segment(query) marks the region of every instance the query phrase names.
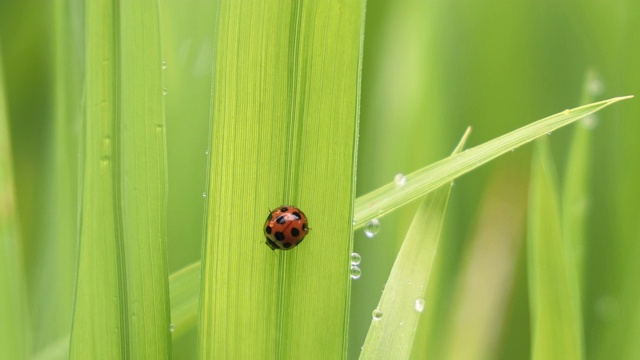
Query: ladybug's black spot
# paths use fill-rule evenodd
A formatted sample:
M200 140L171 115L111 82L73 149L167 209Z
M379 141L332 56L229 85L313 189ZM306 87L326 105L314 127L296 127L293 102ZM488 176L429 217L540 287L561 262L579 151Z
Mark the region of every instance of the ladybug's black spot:
M288 211L288 208L287 207L283 207L282 206L281 211L284 212Z
M265 231L267 234L271 234L272 229L271 226L266 226Z
M284 242L286 243L283 243L283 247L288 249L289 248L293 245L292 244L288 242Z
M286 220L285 220L284 216L281 215L276 218L276 222L279 224L285 224Z
M297 237L299 234L299 230L295 227L291 229L291 234L293 237Z
M307 230L307 225L308 224L304 223L302 225L302 230L305 231Z
M301 216L299 212L295 211L291 214L294 215L298 220L301 219Z
M280 241L284 240L285 237L283 233L278 231L274 233L274 236L276 240Z

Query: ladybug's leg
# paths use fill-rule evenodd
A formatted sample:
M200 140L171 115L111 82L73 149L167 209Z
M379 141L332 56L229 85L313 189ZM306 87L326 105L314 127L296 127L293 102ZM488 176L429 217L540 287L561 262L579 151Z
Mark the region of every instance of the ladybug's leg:
M275 250L279 249L275 243L270 239L267 237L266 236L266 240L265 244L271 248L273 250Z

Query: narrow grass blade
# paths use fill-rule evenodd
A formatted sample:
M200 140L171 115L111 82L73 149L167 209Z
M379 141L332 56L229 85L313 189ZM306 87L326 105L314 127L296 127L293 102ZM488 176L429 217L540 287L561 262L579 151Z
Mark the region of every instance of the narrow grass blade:
M38 206L42 208L42 226L38 228L37 246L32 246L30 256L37 265L32 269L31 304L34 329L34 351L38 352L46 345L62 337L69 337L73 307L78 237L78 173L80 128L82 120L82 74L83 65L81 0L57 0L53 2L53 24L52 39L54 55L52 64L53 76L53 125L47 143L49 147L45 154L46 166L43 175L48 181ZM67 353L62 354L61 358L69 358Z
M86 101L84 131L84 154L81 202L81 218L76 295L71 338L70 359L98 358L123 359L128 352L126 335L126 310L122 276L125 271L122 257L120 225L117 218L117 168L120 164L115 147L119 142L116 119L117 109L117 66L116 27L117 21L114 1L85 1L86 30L85 79Z
M253 359L345 358L350 280L349 266L352 232L351 214L354 195L355 142L357 131L358 88L363 1L336 2L272 1L219 1L215 35L212 113L211 161L207 197L207 224L203 255L199 323L200 356L204 359L240 358ZM271 251L264 243L263 223L270 210L283 204L297 205L307 214L312 231L301 245L288 251Z
M542 139L536 144L533 158L529 199L528 230L528 246L529 292L531 311L532 359L583 359L582 326L575 264L572 246L563 238L557 180L546 139Z
M513 168L496 167L483 193L480 207L474 211L477 215L472 217L456 217L456 226L465 226L466 219L471 219L474 224L467 238L456 245L463 247L458 269L444 266L434 267L426 297L433 299L434 304L425 315L426 328L423 333L422 354L411 353L415 358L454 359L492 359L499 358L496 350L503 334L507 332L507 324L511 316L509 309L510 303L519 301L513 298L516 288L525 288L518 284L527 282L517 280L523 253L527 200L526 195L528 186L520 171L513 171ZM442 250L443 257L451 256L451 247ZM528 341L528 331L519 336ZM431 287L434 282L442 286ZM527 317L526 322L525 329L529 326Z
M171 353L166 245L166 203L165 136L163 107L158 2L151 0L131 2L86 1L86 95L85 148L80 247L76 302L71 343L71 357L80 359L93 358L169 358Z
M131 358L138 359L159 359L171 357L169 295L166 244L166 174L165 123L163 105L162 61L160 43L159 1L155 0L119 1L119 32L120 126L121 142L118 151L121 159L120 178L120 201L122 221L123 248L126 261L125 279L126 283L127 309Z
M424 297L438 243L451 188L449 185L445 185L427 196L417 212L397 257L377 308L373 312L373 318L359 359L407 359L411 353L414 337L420 316L427 304ZM467 131L454 151L454 155L461 151L470 133Z
M0 53L0 325L0 359L29 359L31 354L31 345L30 320L28 312L28 302L23 259L22 243L16 201L9 127L4 88L4 78L2 70L2 53Z
M399 187L393 182L383 186L359 198L355 203L354 228L360 228L373 219L384 215L403 205L412 201L446 183L462 175L503 154L535 139L569 124L616 102L631 98L631 96L624 96L590 104L562 112L540 120L456 155L449 157L406 176L405 186Z
M596 114L591 114L584 118L574 129L569 149L562 188L562 215L563 237L572 248L578 275L578 283L582 294L584 275L584 255L586 222L589 203L588 187L592 130L597 121ZM592 70L586 74L582 100L583 104L593 101L594 91L598 89L599 79L596 73Z

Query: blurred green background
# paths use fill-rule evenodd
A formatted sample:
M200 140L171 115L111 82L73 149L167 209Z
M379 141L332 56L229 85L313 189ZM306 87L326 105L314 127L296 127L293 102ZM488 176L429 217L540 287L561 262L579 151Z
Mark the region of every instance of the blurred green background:
M632 0L598 1L464 1L368 0L367 5L362 78L357 190L359 195L448 155L468 125L474 130L467 146L477 145L540 118L580 104L587 70L595 71L599 78L587 85L597 100L620 95L640 94L640 3ZM435 266L445 279L434 285L442 296L428 300L441 327L418 332L417 347L432 358L455 358L459 346L470 346L477 359L528 358L530 349L526 267L524 253L530 146L525 146L456 181ZM58 264L49 254L61 244L72 252L77 238L49 239L51 218L76 219L76 214L51 214L52 203L53 145L52 107L56 77L54 63L53 2L5 0L0 1L0 42L9 113L19 209L36 351L65 334L74 274L54 272ZM587 243L584 288L584 306L586 358L593 359L640 359L640 283L636 280L640 270L640 144L638 140L640 107L635 99L598 113L589 126L593 128L589 184ZM176 1L162 0L161 7L165 69L169 183L168 245L170 273L198 260L201 246L211 73L214 2L192 0ZM409 206L381 220L380 232L372 239L356 233L354 248L362 257L362 276L352 284L349 358L357 358L377 302L416 206ZM70 58L82 59L82 1L69 1L72 17ZM549 136L558 169L564 169L571 129L562 129ZM174 344L175 358L188 358L195 341L195 332ZM70 123L70 141L78 141L80 124ZM77 79L82 80L82 66L78 66ZM57 326L43 326L53 319Z

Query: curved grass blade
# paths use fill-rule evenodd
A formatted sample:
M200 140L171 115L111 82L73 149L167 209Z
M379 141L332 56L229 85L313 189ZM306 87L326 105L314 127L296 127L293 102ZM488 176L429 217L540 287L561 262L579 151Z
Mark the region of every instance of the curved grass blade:
M528 221L528 258L529 292L531 312L532 359L583 359L582 323L580 311L577 278L572 246L562 235L562 230L557 180L553 163L550 156L548 143L542 139L536 143L532 165Z
M393 266L378 306L374 311L372 320L363 348L360 359L388 359L392 358L405 359L411 354L414 338L419 318L426 305L424 297L438 243L451 188L448 184L427 195L415 216ZM469 128L452 154L455 155L461 151L470 133Z
M354 216L354 228L360 228L373 219L384 215L403 205L412 201L495 158L511 150L580 119L616 102L631 98L631 96L623 96L586 105L559 113L540 120L456 155L451 156L406 176L406 184L400 188L394 183L389 183L361 197L356 200Z

